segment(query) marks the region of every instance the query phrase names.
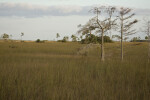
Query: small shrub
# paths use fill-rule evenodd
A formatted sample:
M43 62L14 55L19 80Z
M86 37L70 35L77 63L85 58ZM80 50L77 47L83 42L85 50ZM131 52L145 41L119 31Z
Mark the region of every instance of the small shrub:
M47 42L45 40L41 41L42 40L38 39L37 38L36 43L42 43Z
M42 41L39 39L37 39L36 42L39 43Z
M62 42L62 40L57 40L57 42Z

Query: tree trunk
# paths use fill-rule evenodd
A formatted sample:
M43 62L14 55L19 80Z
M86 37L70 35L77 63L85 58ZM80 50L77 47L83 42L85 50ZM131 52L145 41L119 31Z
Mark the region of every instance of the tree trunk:
M112 33L110 29L109 34L110 32L110 38L112 41Z
M123 39L121 37L121 60L123 60Z
M91 29L90 31L90 37L91 35Z
M102 30L101 41L101 60L104 61L105 60L104 57L104 35L103 37L104 33L104 30Z
M21 43L22 41L22 35L21 37Z
M121 60L123 60L123 44L122 33L121 34Z
M121 21L121 60L123 60L123 21Z
M149 45L148 56L148 62L150 62L150 35L148 35L148 41Z
M98 11L97 13L97 23L99 27L102 31L101 36L101 61L102 61L106 60L104 58L104 36L103 38L104 32L104 28L102 28L98 21Z

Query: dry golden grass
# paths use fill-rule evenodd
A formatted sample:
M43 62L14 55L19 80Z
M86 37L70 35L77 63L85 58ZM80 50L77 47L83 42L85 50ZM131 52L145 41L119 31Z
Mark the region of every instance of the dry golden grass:
M100 46L90 48L86 56L82 55L76 55L77 51L84 45L77 43L61 43L57 42L45 43L18 43L4 42L0 42L0 100L150 100L150 65L147 61L147 43L125 43L124 49L125 51L124 57L124 61L121 62L120 57L120 43L109 43L105 44L105 52L106 58L105 62L100 62Z

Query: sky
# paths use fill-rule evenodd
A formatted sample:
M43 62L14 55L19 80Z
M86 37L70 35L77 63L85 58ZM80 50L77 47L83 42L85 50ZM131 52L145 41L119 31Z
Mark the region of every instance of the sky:
M64 35L65 36L71 36L72 34L76 34L78 30L77 25L81 24L85 24L93 15L92 14L88 12L92 7L102 5L107 5L121 7L129 7L135 9L136 17L137 18L141 20L145 16L150 16L150 0L0 0L0 36L4 33L11 34L13 39L21 39L20 35L22 31L24 34L23 39L26 40L34 40L38 39L45 40L56 40L56 33L59 33L61 37L59 38L62 39ZM135 27L141 28L141 22ZM144 34L140 35L141 36Z

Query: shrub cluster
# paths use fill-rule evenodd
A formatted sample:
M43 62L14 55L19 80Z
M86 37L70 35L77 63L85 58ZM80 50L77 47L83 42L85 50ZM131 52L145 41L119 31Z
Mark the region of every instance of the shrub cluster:
M82 39L81 42L83 44L96 43L101 43L101 36L96 36L92 34L90 35L86 35L85 39ZM104 36L104 42L106 42L111 43L112 41L109 36Z
M58 42L67 42L69 38L70 37L66 36L65 37L64 36L62 40L58 40Z
M46 40L42 40L38 39L34 42L39 43L44 43L45 41Z

